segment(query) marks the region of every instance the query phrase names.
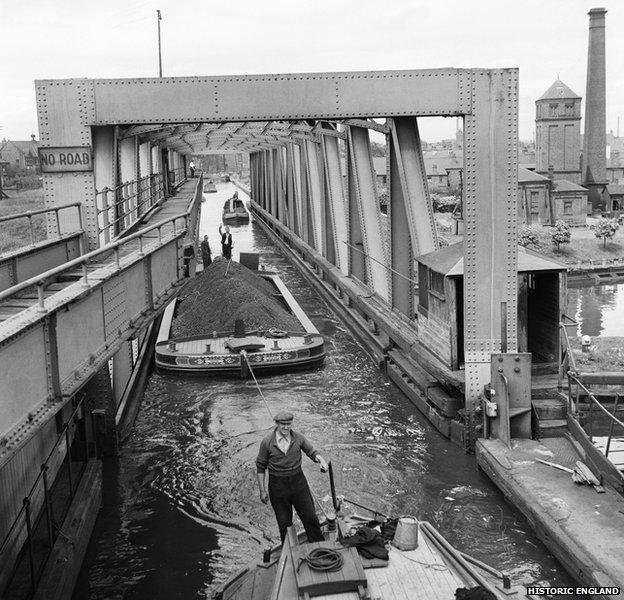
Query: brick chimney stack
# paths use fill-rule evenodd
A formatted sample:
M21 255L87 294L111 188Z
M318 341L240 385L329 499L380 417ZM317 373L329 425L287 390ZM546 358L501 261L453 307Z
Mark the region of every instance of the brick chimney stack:
M606 78L605 55L605 17L607 10L603 8L592 8L589 12L589 28L585 118L582 175L583 185L589 189L589 199L593 209L600 209L603 205L602 193L607 182L606 165Z

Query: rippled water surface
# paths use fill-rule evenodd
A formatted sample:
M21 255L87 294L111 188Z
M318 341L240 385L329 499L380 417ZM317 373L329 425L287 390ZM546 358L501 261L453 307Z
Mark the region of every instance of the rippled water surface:
M259 441L271 428L270 417L252 381L233 379L222 380L155 373L151 378L132 434L122 447L118 459L107 462L104 500L74 598L79 599L143 599L158 600L203 598L279 538L272 510L259 502L254 465ZM241 250L261 252L261 263L276 269L327 341L328 354L324 367L314 371L264 377L259 382L272 412L286 408L296 413L293 428L304 432L334 465L339 494L390 514L413 514L433 522L456 546L528 583L573 584L534 536L525 520L511 510L495 487L476 468L475 459L445 440L375 367L368 356L289 263L269 243L265 235L253 225L233 229L235 259ZM217 228L223 202L235 189L222 183L217 194L206 195L200 232L209 234L214 256L220 252ZM304 457L304 467L313 492L322 502L329 492L328 478Z
M568 292L568 300L566 313L578 322L577 335L587 335L599 337L617 337L624 336L624 283L606 284L569 287Z

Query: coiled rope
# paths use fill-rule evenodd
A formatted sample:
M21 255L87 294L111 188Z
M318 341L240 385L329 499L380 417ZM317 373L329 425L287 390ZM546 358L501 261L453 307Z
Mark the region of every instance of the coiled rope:
M304 563L306 563L313 571L332 572L339 571L342 567L344 563L344 559L340 554L338 550L327 548L319 547L314 549L304 556L300 558L297 568L297 574Z

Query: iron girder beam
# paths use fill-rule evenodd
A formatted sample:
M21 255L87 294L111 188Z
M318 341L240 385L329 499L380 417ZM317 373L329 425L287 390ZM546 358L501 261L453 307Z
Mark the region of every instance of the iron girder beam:
M376 293L385 300L389 300L389 282L386 253L380 219L379 202L377 193L375 175L372 160L368 130L360 127L348 127L350 186L350 206L356 205L361 239L356 241L355 245L362 244L362 248L366 278L364 282ZM350 218L356 218L354 213Z
M325 256L324 233L324 206L321 165L319 159L319 145L313 142L306 141L303 146L305 155L305 159L308 195L309 233L310 237L309 242L321 255Z
M511 353L517 349L517 209L516 204L517 182L518 88L518 73L516 69L492 71L472 71L472 109L464 120L464 159L465 189L464 224L464 327L467 401L472 401L471 407L482 392L484 383L490 380L490 355L501 350L501 323L507 322L507 348ZM501 305L506 302L506 320L501 320Z
M413 117L394 118L389 122L390 196L389 201L391 262L394 272L391 272L392 291L391 304L409 318L413 318L414 314L415 268L415 256L436 250L438 246L436 228L423 159L417 121Z
M95 124L102 125L116 123L141 124L171 122L207 122L362 118L380 116L429 115L458 115L468 113L470 97L463 88L469 88L469 71L449 68L425 70L248 75L209 77L175 77L132 79L103 79L87 80L95 95ZM82 80L58 80L53 82L39 81L37 85L70 85Z
M341 169L339 142L337 137L323 136L321 147L323 156L325 179L327 246L332 246L332 257L328 251L327 256L346 276L348 273L348 256L349 248L344 242L348 240L348 228L343 180Z

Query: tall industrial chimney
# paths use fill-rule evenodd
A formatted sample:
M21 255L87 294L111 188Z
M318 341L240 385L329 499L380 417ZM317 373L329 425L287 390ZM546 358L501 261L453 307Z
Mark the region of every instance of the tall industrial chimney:
M594 210L602 208L602 193L607 182L606 165L606 80L605 57L605 17L607 10L603 8L592 8L589 12L589 26L585 123L583 150L583 164L582 171L583 185L589 189L589 199Z

